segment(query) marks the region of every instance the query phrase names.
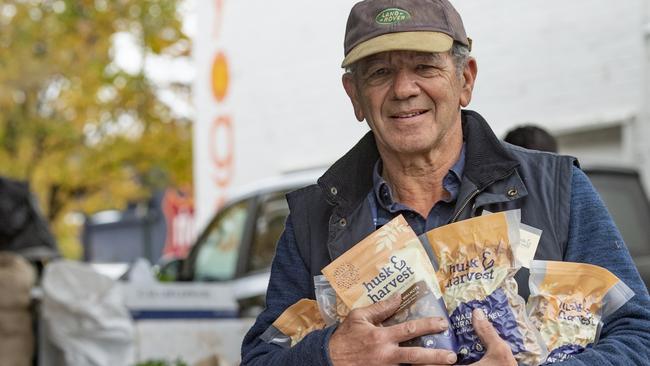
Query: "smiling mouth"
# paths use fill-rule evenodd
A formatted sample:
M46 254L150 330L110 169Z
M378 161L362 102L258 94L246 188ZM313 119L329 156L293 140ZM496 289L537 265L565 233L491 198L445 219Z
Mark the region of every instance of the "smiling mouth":
M415 110L417 111L413 111L398 113L391 115L391 118L410 118L418 116L428 112L428 110Z

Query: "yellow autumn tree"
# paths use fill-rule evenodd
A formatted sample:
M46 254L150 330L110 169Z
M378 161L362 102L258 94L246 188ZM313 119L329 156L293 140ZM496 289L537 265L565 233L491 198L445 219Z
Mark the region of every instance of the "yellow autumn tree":
M188 38L182 31L178 0L2 0L0 4L0 174L29 181L65 255L72 257L81 256L78 240L65 219L72 212L92 213L105 209L121 209L129 202L146 198L156 189L171 185L179 186L191 183L191 123L186 119L176 116L160 98L161 89L172 90L178 98L187 98L190 86L181 84L158 85L149 78L143 66L147 57L188 57L191 47ZM126 72L115 64L116 49L114 39L120 35L128 35L139 48L136 71Z

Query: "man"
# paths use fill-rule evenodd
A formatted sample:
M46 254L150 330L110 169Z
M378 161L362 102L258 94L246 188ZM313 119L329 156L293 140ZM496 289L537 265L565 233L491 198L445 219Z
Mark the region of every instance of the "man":
M456 363L456 355L444 350L399 347L399 343L423 334L441 332L449 326L440 319L423 319L383 328L380 323L396 310L399 302L393 299L355 310L340 325L311 333L289 350L262 342L258 337L286 308L302 298L315 298L312 279L327 264L396 215L403 214L418 235L441 225L479 215L485 209L493 212L521 208L523 222L544 230L535 258L593 263L608 268L636 292L636 296L606 321L599 344L563 364L568 365L643 365L650 359L650 303L648 294L608 213L584 174L576 166L574 159L547 153L532 152L499 142L484 119L476 112L460 110L470 103L477 72L477 62L468 55L472 43L466 35L460 16L447 0L367 0L354 5L346 29L343 85L352 102L357 119L368 123L372 131L326 172L316 184L287 195L291 212L274 259L267 296L267 307L243 341L242 358L244 365L396 365L401 363L447 365ZM516 365L510 349L479 312L474 314L473 323L487 350L485 356L475 365ZM518 279L521 296L528 297L527 272L520 271Z

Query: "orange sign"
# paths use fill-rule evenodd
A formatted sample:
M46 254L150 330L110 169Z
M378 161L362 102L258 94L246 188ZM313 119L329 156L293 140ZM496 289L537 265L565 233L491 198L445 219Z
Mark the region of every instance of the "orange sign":
M222 18L223 10L224 0L215 0L215 6L216 14L215 18L216 20L214 23L214 37L219 39L219 35L221 27L223 16Z
M226 57L224 53L220 51L217 54L213 62L211 75L212 79L212 88L213 94L217 102L222 102L225 98L227 96L229 84L229 72L228 63Z
M213 178L218 187L223 188L227 187L232 177L233 168L234 140L234 136L231 118L227 115L223 115L214 120L211 126L209 138L210 144L210 157L215 169L215 173Z
M215 203L217 208L221 207L225 200L225 190L230 184L233 177L233 166L234 144L233 124L231 116L227 114L220 114L213 121L210 127L208 136L209 144L208 146L212 172L211 175L218 192ZM211 87L213 96L217 103L224 103L229 91L230 77L228 60L223 50L217 50L212 62L211 71ZM216 12L214 34L215 38L219 39L223 18L223 11L225 0L215 0L215 8Z

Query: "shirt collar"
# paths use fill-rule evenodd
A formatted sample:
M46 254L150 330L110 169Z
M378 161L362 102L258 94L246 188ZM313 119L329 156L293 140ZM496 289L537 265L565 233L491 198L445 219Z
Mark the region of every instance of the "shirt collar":
M452 172L458 180L458 181L462 181L462 179L465 163L465 144L464 141L459 156L459 157L455 164L451 167L450 172Z

